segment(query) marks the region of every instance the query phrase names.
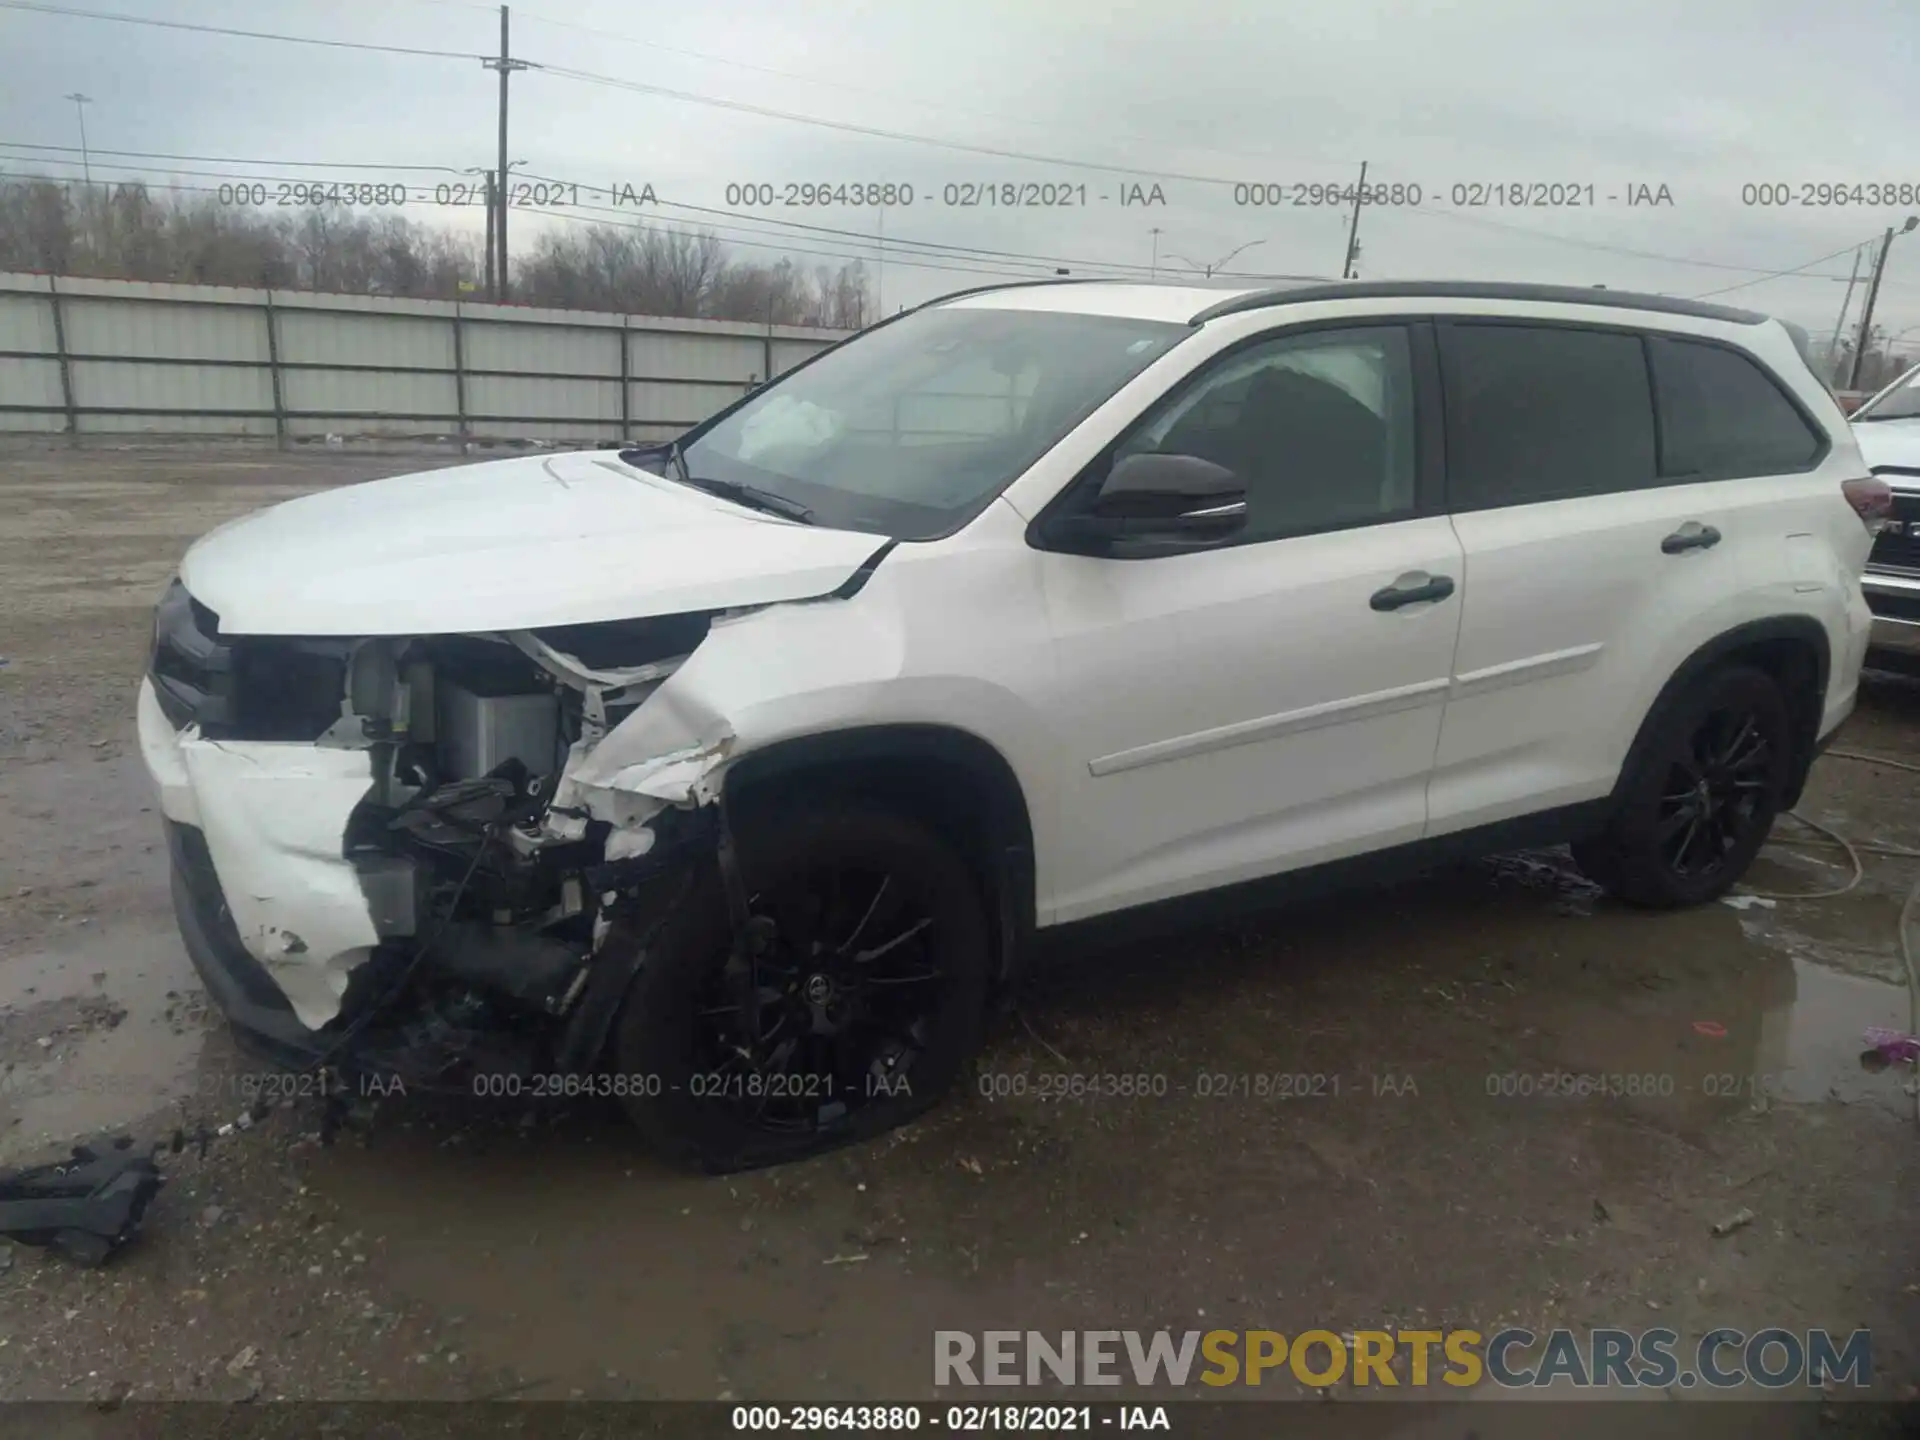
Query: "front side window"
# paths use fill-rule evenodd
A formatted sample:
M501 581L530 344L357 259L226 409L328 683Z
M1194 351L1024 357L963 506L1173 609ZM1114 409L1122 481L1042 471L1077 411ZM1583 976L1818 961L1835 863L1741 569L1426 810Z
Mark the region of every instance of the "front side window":
M1440 325L1446 418L1449 500L1454 510L1483 509L1646 488L1657 482L1654 411L1643 346L1639 335L1569 327L1457 322Z
M1820 455L1825 440L1754 361L1724 347L1666 337L1648 338L1660 416L1663 475L1675 479L1709 479L1788 474L1806 469Z
M1115 459L1146 452L1195 455L1231 469L1245 484L1248 517L1242 543L1378 521L1412 513L1415 495L1413 386L1408 341L1404 328L1395 326L1309 332L1265 342L1225 356L1147 414L1118 446Z
M683 457L691 477L753 486L808 508L817 524L913 540L945 535L978 511L1119 388L1193 330L1182 324L1038 310L943 308L921 311L876 328L771 385L686 445Z

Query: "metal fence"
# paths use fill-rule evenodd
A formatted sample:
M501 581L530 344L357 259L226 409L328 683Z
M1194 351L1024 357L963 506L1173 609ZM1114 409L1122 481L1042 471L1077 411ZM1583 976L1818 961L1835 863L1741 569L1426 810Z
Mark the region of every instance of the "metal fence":
M228 436L297 441L326 437L464 441L516 439L567 444L673 435L845 335L841 331L487 304L0 273L0 432L82 436Z

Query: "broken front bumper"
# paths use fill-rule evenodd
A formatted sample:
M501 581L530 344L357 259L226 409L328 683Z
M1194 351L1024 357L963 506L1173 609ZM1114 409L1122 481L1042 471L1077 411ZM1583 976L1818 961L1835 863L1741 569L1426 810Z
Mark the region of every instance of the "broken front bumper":
M138 726L141 749L168 825L176 912L188 951L213 996L236 1023L277 1045L313 1046L317 1032L339 1013L350 973L369 959L386 931L410 926L410 914L377 925L360 870L342 854L348 818L372 785L368 752L289 742L208 740L192 726L177 731L162 709L148 679L139 692Z
M200 830L168 820L165 824L170 858L172 902L183 945L207 992L249 1048L282 1065L299 1069L323 1056L326 1042L321 1035L301 1022L288 999L264 967L242 944Z

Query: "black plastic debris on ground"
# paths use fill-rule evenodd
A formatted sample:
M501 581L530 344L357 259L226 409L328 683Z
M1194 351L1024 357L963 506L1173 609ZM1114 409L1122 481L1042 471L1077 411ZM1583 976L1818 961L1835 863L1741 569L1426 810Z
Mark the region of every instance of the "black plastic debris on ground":
M133 1152L128 1140L119 1140L107 1154L77 1145L68 1161L0 1172L0 1233L21 1243L49 1249L83 1266L97 1266L133 1238L150 1203L165 1180L150 1155Z

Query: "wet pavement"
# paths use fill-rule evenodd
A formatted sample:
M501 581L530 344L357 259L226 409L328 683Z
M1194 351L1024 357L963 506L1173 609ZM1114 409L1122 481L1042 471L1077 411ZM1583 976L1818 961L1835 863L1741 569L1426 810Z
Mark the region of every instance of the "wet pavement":
M170 1181L137 1244L98 1273L0 1244L0 1396L886 1398L930 1395L932 1329L1375 1328L1464 1325L1872 1328L1878 1395L1907 1395L1920 1376L1914 1189L1920 1173L1912 1068L1864 1063L1862 1032L1911 1023L1897 928L1920 852L1920 773L1828 756L1800 810L1862 846L1862 878L1843 895L1650 915L1613 906L1555 852L1503 858L1075 961L1004 1021L963 1092L913 1128L807 1164L717 1180L670 1170L639 1147L610 1108L392 1097L330 1147L317 1144L315 1106L287 1103L255 1128L165 1157ZM0 635L0 1162L47 1158L86 1132L122 1130L147 1139L229 1122L252 1100L285 1093L242 1058L203 1002L171 925L163 845L134 747L130 709L152 604L184 544L220 519L301 489L415 467L425 458L200 451L0 453L0 593L22 597ZM1794 896L1844 885L1852 866L1820 833L1784 820L1745 890ZM1920 763L1920 686L1876 677L1841 749ZM1754 1219L1726 1236L1713 1227L1745 1209ZM1289 1376L1272 1395L1309 1396Z

